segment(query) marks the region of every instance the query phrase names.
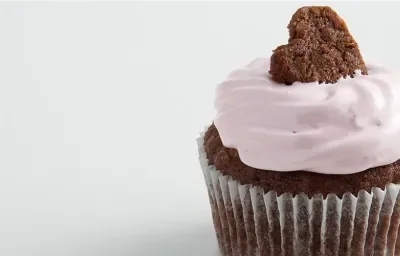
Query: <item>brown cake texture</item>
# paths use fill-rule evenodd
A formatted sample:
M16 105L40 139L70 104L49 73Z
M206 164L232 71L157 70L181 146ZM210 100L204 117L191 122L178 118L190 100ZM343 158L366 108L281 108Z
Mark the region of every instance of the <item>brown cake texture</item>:
M384 166L369 169L365 171L358 173L346 175L328 175L304 171L282 172L257 169L244 164L240 159L237 150L223 146L219 133L213 123L208 129L204 138L204 144L209 164L213 165L225 175L229 175L242 184L250 184L261 187L266 191L276 191L278 195L288 192L294 195L299 194L303 192L310 197L321 193L325 198L329 193L333 193L341 197L345 192L350 192L356 196L361 189L370 192L372 187L378 187L383 189L388 183L400 183L400 161Z
M334 10L329 7L302 7L293 15L288 27L290 36L287 44L277 47L274 51L271 57L270 72L272 79L279 83L290 85L295 81L304 82L335 83L340 77L353 77L356 70L361 70L362 74L368 74L367 70L359 49L357 43L351 35L345 23Z
M350 34L345 23L334 10L325 6L311 6L298 9L293 16L288 26L290 36L288 44L280 46L273 52L271 59L270 74L275 81L288 85L294 82L306 82L335 83L339 78L350 76L346 79L351 79L356 70L361 70L364 75L368 73L356 42ZM205 134L204 146L210 165L213 165L225 175L229 175L243 184L250 184L260 186L266 191L274 190L279 194L287 192L294 194L304 192L310 196L320 193L325 196L331 193L341 196L346 192L350 192L356 195L361 190L371 191L373 187L384 188L387 184L400 182L400 161L384 166L374 168L358 173L347 175L329 175L310 172L303 170L288 172L280 172L272 170L261 170L248 166L241 161L237 149L227 148L223 145L217 129L213 123Z
M383 189L390 183L400 183L400 160L388 165L372 168L358 173L346 175L327 175L300 170L289 172L256 169L241 162L237 149L224 147L217 127L213 123L204 134L204 148L210 169L201 161L205 174L214 224L221 255L226 256L244 255L305 256L350 255L354 256L371 255L400 255L400 194L389 187L382 199L375 187ZM289 44L278 47L271 57L270 75L278 83L289 85L297 81L302 82L336 83L342 76L350 80L358 69L367 76L367 70L356 43L350 34L343 20L330 7L302 7L294 14L288 27L290 33ZM227 184L225 176L232 177L234 182ZM236 187L237 183L252 185ZM353 197L349 192L357 197L355 206ZM372 194L370 199L365 191ZM391 191L398 194L391 196Z

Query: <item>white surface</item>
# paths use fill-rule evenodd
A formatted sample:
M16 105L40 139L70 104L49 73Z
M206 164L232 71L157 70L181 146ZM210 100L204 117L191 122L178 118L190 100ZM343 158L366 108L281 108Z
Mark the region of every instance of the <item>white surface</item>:
M213 101L215 85L221 81L229 71L259 56L269 56L272 48L287 41L286 25L292 14L301 4L259 3L255 4L233 3L183 3L145 4L135 3L113 4L102 3L46 4L3 4L0 9L0 255L57 256L194 255L204 256L215 254L216 246L206 192L197 158L196 135L213 117ZM398 58L398 4L356 4L333 4L346 21L365 54L383 62L395 64Z

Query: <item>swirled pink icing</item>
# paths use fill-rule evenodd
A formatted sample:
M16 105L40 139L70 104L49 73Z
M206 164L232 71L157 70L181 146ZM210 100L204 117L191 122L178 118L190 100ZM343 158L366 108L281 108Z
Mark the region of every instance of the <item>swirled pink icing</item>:
M340 79L336 84L298 83L288 86L277 84L269 78L268 72L270 63L268 59L259 58L243 68L233 71L224 82L218 85L215 104L217 112L214 122L220 134L224 146L237 149L241 160L249 166L264 170L287 171L303 170L327 174L349 174L359 172L374 167L392 163L400 158L400 77L397 72L372 63L366 64L369 71L368 76L357 73L354 78Z

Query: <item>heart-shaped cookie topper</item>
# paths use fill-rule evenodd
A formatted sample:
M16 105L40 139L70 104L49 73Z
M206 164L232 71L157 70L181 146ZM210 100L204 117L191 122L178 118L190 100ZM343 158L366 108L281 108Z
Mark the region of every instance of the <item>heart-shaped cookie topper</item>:
M360 70L362 74L367 75L368 72L356 42L351 35L345 23L336 12L329 7L325 6L313 6L299 8L292 17L288 26L290 37L287 45L282 45L276 48L271 56L270 73L273 80L279 83L290 85L296 81L305 83L318 81L320 83L335 83L342 77L354 77L355 71Z

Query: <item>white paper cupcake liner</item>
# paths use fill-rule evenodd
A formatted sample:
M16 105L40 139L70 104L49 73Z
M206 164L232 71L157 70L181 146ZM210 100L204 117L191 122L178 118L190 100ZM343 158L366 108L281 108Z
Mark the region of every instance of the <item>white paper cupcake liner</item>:
M320 194L309 198L303 193L294 197L287 192L279 196L273 191L264 191L259 186L242 185L231 177L223 175L213 166L208 165L208 161L203 147L204 133L198 140L200 161L208 191L214 224L221 255L226 256L293 256L319 256L323 255L346 256L375 256L400 255L400 235L398 235L400 220L400 184L388 184L384 190L377 188L372 188L371 193L362 190L355 196L350 193L345 193L342 198L330 193L325 199Z

